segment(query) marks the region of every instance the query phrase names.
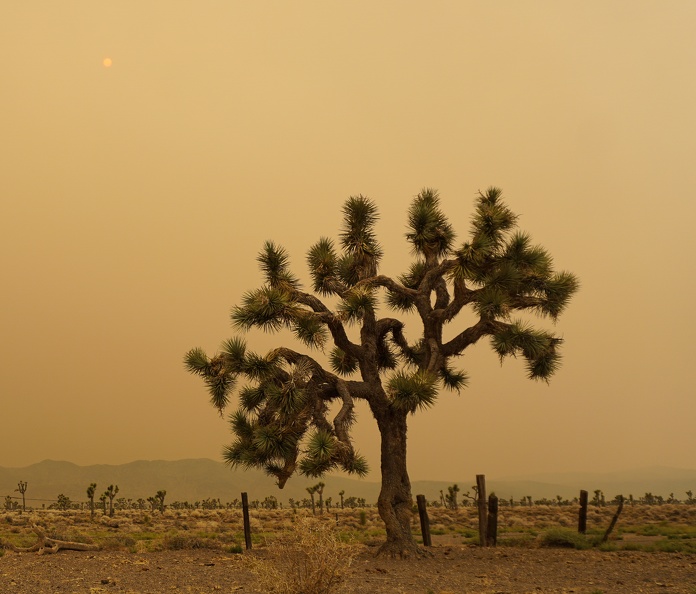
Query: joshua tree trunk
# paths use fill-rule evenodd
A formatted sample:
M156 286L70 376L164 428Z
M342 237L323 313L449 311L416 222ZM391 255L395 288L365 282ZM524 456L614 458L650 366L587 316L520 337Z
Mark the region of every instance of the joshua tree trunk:
M378 502L379 515L385 524L387 536L386 542L380 547L378 554L403 557L413 555L423 555L423 551L416 543L411 533L412 501L411 487L406 464L407 412L388 409L385 413L378 416L377 420L381 436L381 468L382 484Z

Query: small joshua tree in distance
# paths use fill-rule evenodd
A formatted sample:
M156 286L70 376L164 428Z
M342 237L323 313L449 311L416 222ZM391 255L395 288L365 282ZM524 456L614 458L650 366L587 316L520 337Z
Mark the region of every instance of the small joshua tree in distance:
M27 488L27 481L23 481L19 480L18 487L15 491L19 492L21 494L22 498L22 511L24 512L26 511L25 502L25 495Z
M87 496L89 500L90 508L90 516L92 520L94 517L94 500L96 488L96 483L91 483L87 489Z
M114 513L113 501L116 495L119 491L118 485L115 486L110 484L104 494L108 497L109 501L109 517L113 517Z

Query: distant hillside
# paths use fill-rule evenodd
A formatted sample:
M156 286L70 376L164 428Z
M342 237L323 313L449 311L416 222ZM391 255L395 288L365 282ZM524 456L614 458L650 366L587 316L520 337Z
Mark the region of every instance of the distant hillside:
M528 496L538 492L543 496L549 498L555 496L545 488L548 487L559 489L558 493L565 497L567 493L572 493L575 497L581 488L591 492L599 488L609 499L619 494L626 496L632 494L636 498L650 492L654 495L660 495L666 498L673 492L676 499L684 500L686 491L696 492L696 470L665 467L648 467L646 468L625 470L608 473L561 473L528 475L523 478L518 476L500 478L498 483L508 488L521 484L522 479L528 481Z
M22 468L0 468L0 497L19 495L14 492L20 479L28 483L26 496L36 508L55 499L60 492L75 501L86 501L86 490L90 483L97 482L97 493L101 495L111 483L120 487L118 496L133 499L146 498L163 489L167 491L166 501L195 501L207 498L219 498L224 502L240 497L241 492L247 492L250 500L262 499L272 494L285 503L290 498L301 499L308 496L305 488L314 484L318 481L304 477L293 477L283 490L278 489L273 479L256 470L245 471L233 470L221 463L208 459L190 459L175 461L137 461L121 465L103 465L79 466L69 462L47 460ZM377 483L339 477L326 477L325 497L337 499L339 490L345 490L347 496L363 497L369 501L376 501L379 490Z
M75 501L86 501L86 490L90 483L97 482L97 494L102 493L111 483L120 486L118 496L133 499L146 498L163 489L167 491L166 501L198 501L208 498L220 498L224 503L240 497L241 492L247 492L251 501L274 495L285 504L289 498L300 499L307 497L306 487L316 484L317 480L299 476L293 477L283 490L279 490L273 480L259 471L232 470L223 464L209 459L191 459L175 461L137 461L121 465L103 465L81 466L66 462L48 460L22 468L0 468L0 497L19 495L15 491L20 480L28 482L27 503L34 507L50 503L60 492ZM572 499L582 488L591 492L600 488L609 499L618 494L641 496L648 492L667 498L671 492L679 499L684 499L686 490L696 491L696 470L658 467L603 474L577 473L532 475L523 477L488 478L488 493L494 491L501 497L519 499L530 494L533 499L562 497ZM346 496L361 497L372 503L377 502L379 483L337 476L329 476L322 480L326 484L324 496L339 500L338 492L344 489ZM476 482L473 476L465 480L441 481L412 481L413 494L424 494L428 500L438 499L441 490L456 482L464 494Z

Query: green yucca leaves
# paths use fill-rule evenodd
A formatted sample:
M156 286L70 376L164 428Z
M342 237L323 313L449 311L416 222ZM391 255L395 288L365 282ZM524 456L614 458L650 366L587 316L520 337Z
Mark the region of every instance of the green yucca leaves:
M259 456L264 459L282 457L288 450L288 444L283 440L284 435L279 427L272 425L259 425L254 428L254 436L252 440L252 444Z
M355 474L361 477L365 477L369 472L369 466L366 459L361 455L355 453L342 464L343 469L350 474Z
M374 289L368 286L359 286L351 289L345 296L339 304L337 309L340 316L349 323L360 321L367 312L374 312L377 302Z
M455 370L444 365L440 370L439 374L445 388L459 392L468 385L468 375L463 371Z
M390 396L392 405L394 408L412 413L419 409L424 409L433 405L437 397L437 384L436 377L424 371L418 371L412 374L408 374L402 371L396 372L389 380L387 384L387 392Z
M252 440L254 433L254 428L247 415L244 410L238 410L230 414L229 420L232 431L242 440Z
M338 440L328 431L317 429L309 438L305 451L305 456L300 462L300 472L306 476L315 477L321 476L335 466L337 462L336 457L338 453Z
M306 451L307 456L317 461L327 461L337 454L338 439L329 432L318 428L310 437L307 444Z
M193 348L185 356L184 360L185 368L190 372L199 375L205 375L209 369L209 360L204 351L200 348Z
M258 262L267 282L270 287L278 287L287 286L297 288L299 287L299 281L288 271L289 261L289 257L285 249L276 245L268 240L264 245L263 249L257 257Z
M534 330L530 325L520 321L515 321L491 337L491 343L494 350L502 360L504 357L516 354L518 351L527 358L535 358L544 352L549 347L549 338L547 334L542 331Z
M293 332L296 337L308 347L321 349L325 344L328 337L328 333L323 323L312 314L301 314L296 317L293 324Z
M272 401L285 419L291 419L301 411L305 406L307 402L307 397L304 389L292 383L290 383L275 391L273 395Z
M336 464L330 460L320 460L304 457L306 458L301 459L299 465L299 470L301 474L311 478L317 478L321 477L334 468Z
M478 295L476 301L473 306L476 313L482 318L490 319L505 318L508 316L510 311L508 294L497 287L493 286L483 288Z
M550 279L546 283L543 290L546 298L546 302L544 308L545 313L547 313L555 320L564 311L572 296L579 288L579 281L572 273L564 271L555 275Z
M211 402L216 409L221 412L228 405L230 393L234 387L235 383L234 378L223 372L216 375L209 375L205 377L205 382L207 386Z
M557 351L557 346L561 343L560 339L547 332L535 329L521 321L516 321L495 334L491 338L491 345L502 361L506 356L514 356L519 353L526 359L529 379L547 379L558 369L560 362L560 355Z
M410 296L397 292L387 291L386 296L386 302L388 307L393 310L406 313L414 310L415 306L415 302Z
M449 252L455 236L452 226L439 208L439 198L437 192L431 189L424 189L413 201L408 212L408 224L410 231L405 235L413 246L415 253L425 255L429 254L443 256Z
M502 255L502 259L512 264L523 274L530 274L539 277L545 277L550 274L552 266L552 259L548 252L543 248L539 246L532 246L530 237L527 233L521 232L516 232L511 237Z
M417 289L424 277L427 271L427 264L422 260L418 260L411 264L407 273L399 276L399 280L406 288Z
M339 267L338 258L335 252L333 243L330 239L322 238L311 247L307 255L307 262L313 282L313 290L325 296L336 292L336 287L339 274Z
M494 255L495 247L489 237L482 235L475 235L471 242L466 242L455 252L456 258L451 274L453 278L461 280L472 280L479 282L483 280L487 272L487 265Z
M426 262L422 260L418 260L411 264L408 272L399 276L398 280L404 287L412 289L417 289L424 277L427 270ZM405 294L388 290L386 294L386 301L388 306L392 309L397 311L408 312L414 309L415 304L413 298Z
M265 403L266 399L266 393L262 387L257 385L253 386L246 386L239 390L239 395L240 404L245 411L251 412L255 411Z
M358 281L375 275L383 252L376 239L373 229L378 218L376 205L365 196L350 197L343 206L344 221L343 228L340 235L341 243L348 258L343 258L339 264L340 273L347 283L351 285Z
M376 205L369 199L361 195L350 197L342 207L344 218L343 229L340 235L343 247L350 253L365 253L370 254L377 258L381 257L381 252L373 232L374 226L378 219L378 213Z
M503 240L504 234L515 226L518 218L500 199L502 193L500 189L496 188L489 188L485 194L480 194L478 200L476 212L472 220L472 236L480 235L486 238L496 246Z
M349 355L336 346L331 352L330 357L330 364L333 371L338 374L344 376L348 376L355 372L358 368L358 360Z
M396 368L398 361L396 356L390 346L385 340L380 340L377 345L377 363L380 370L387 370Z
M229 364L236 368L243 364L246 351L246 342L242 339L238 337L234 337L223 342L221 346L221 352L226 358Z
M264 356L260 356L254 353L247 354L242 371L246 375L251 379L256 380L261 380L273 378L278 370L278 359L276 354L272 352Z
M519 287L522 277L517 267L511 262L502 261L496 265L484 278L484 283L486 287L494 289L507 293L515 293Z
M541 379L547 382L560 366L561 356L555 349L550 349L541 356L535 359L529 360L527 363L528 375L529 379Z
M283 326L288 326L298 313L298 307L290 294L285 290L274 287L264 287L259 289L245 293L242 298L242 306L234 307L231 315L233 323L236 327L247 330L255 326L271 332L280 330Z

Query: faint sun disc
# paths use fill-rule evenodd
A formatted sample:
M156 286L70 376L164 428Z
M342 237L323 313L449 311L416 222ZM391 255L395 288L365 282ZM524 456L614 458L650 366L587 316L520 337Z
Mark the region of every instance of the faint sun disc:
M108 68L112 66L112 59L108 57L104 58L102 63L105 68Z

